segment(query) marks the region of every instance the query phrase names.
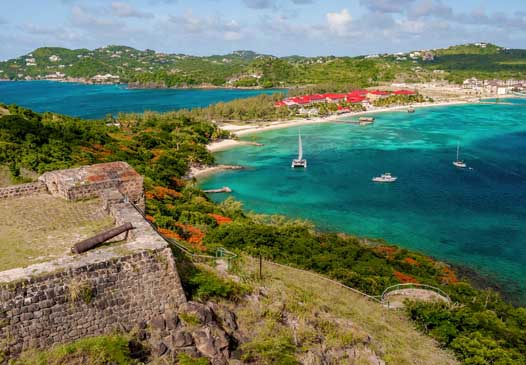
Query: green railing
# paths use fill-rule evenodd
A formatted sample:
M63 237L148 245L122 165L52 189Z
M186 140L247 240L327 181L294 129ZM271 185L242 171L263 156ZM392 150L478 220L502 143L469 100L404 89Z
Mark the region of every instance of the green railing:
M382 303L385 303L388 294L398 290L409 289L423 289L432 291L438 294L443 297L448 301L446 302L451 302L449 295L440 288L425 284L409 283L404 283L402 284L396 284L389 287L384 290L380 298Z

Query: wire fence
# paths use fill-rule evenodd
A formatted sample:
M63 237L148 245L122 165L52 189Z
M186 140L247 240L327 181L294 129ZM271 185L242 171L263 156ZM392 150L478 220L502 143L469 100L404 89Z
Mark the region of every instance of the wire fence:
M439 288L430 285L424 284L406 283L393 285L385 289L381 295L377 296L373 296L317 273L307 270L297 268L292 266L281 264L272 261L262 260L267 264L285 268L313 276L355 293L367 299L383 305L388 304L387 298L388 294L394 291L409 288L416 288L430 290L444 297L449 302L451 302L449 295ZM194 262L216 261L221 258L226 261L228 269L232 260L238 258L238 255L222 247L218 248L214 255L207 255L194 253L175 239L168 238L158 231L157 227L147 219L145 214L132 202L128 201L141 215L157 233L164 240L173 247L179 250Z

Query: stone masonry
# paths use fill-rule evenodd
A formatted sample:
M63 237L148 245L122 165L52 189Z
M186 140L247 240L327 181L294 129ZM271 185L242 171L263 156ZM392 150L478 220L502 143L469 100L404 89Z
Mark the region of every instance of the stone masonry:
M47 192L47 186L41 182L34 182L31 183L16 185L3 188L0 188L0 199L16 198L25 196L29 196Z
M52 345L71 341L87 336L99 335L117 330L129 330L142 321L147 321L168 311L173 312L186 300L181 287L170 249L166 248L158 250L140 252L111 260L89 264L81 267L7 285L0 289L0 297L2 304L0 333L4 342L3 352L10 357L30 348L44 348Z
M30 348L40 348L72 341L83 337L109 333L116 329L127 330L167 313L176 313L186 300L171 250L163 239L150 225L129 201L144 204L142 178L125 163L111 163L70 170L57 171L44 174L40 179L41 184L34 184L34 190L45 184L50 193L70 200L83 199L95 196L101 197L103 207L114 219L116 224L131 222L134 228L127 237L126 241L112 244L91 250L79 255L69 254L55 260L0 272L0 352L5 361ZM19 192L33 190L33 188L19 188Z
M52 195L64 198L73 201L93 198L99 196L101 192L110 189L117 189L132 202L144 210L144 200L143 177L139 174L126 162L119 161L93 165L73 169L54 171L45 173L38 179L47 186L47 188Z

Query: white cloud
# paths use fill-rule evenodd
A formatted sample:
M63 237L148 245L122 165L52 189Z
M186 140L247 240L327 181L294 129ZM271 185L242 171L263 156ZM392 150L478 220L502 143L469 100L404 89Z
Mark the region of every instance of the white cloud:
M326 14L326 19L328 24L329 30L337 35L342 36L346 35L348 32L352 22L352 17L347 9L343 9L339 12L329 13Z
M134 8L130 5L126 3L122 2L114 2L111 4L111 8L114 15L118 17L129 18L153 18L153 14L148 12L141 11Z
M408 6L415 0L360 0L360 4L365 7L374 12L385 13L402 13L406 11Z
M241 25L235 20L225 20L218 16L201 17L195 16L191 10L189 10L182 16L175 16L171 15L168 19L170 24L174 24L183 29L188 35L201 34L206 34L212 38L221 38L229 41L242 39L244 34Z
M96 8L88 8L80 5L76 5L72 7L71 13L72 15L71 19L73 24L79 27L96 28L100 29L107 28L105 29L119 27L123 26L123 23L114 20L114 19L104 16L104 12L100 9Z

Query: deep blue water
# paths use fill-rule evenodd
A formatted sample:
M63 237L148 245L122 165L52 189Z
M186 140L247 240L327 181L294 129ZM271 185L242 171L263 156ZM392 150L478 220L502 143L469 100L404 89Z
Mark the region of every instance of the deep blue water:
M468 105L419 109L413 114L399 112L378 114L374 125L360 126L345 124L310 125L301 128L304 150L309 166L306 170L290 169L290 162L297 152L297 128L269 131L245 138L263 143L264 147L244 146L216 154L218 162L245 165L247 170L220 173L204 180L201 184L207 188L226 186L233 188L233 196L243 202L246 208L262 213L277 213L311 220L321 229L339 231L384 239L411 249L415 249L441 259L473 268L500 281L508 291L517 292L518 285L524 288L526 277L526 100L512 100L516 105ZM392 184L371 183L371 178L387 171L398 177L398 181ZM460 170L452 166L458 141L461 145L461 157L468 163L469 169ZM226 196L214 196L218 201Z
M74 116L91 119L101 118L109 114L115 115L120 112L142 112L147 110L162 112L185 108L201 107L220 102L249 97L265 93L270 94L281 90L255 90L221 89L153 89L146 90L128 89L126 85L90 85L75 83L61 83L49 81L29 81L27 82L0 82L0 103L9 104L17 104L41 112L49 111Z

